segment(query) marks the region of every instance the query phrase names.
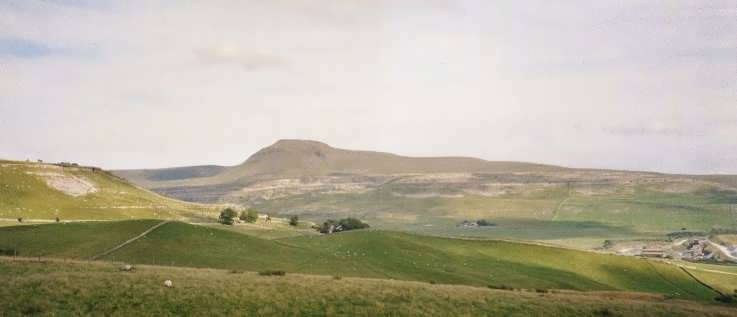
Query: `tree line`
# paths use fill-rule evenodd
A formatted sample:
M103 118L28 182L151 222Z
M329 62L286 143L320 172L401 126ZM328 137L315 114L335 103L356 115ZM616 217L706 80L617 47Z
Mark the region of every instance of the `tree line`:
M319 225L312 226L314 229L324 234L330 234L338 232L360 229L365 229L370 227L370 225L356 218L349 217L337 220L329 219ZM239 213L239 212L230 207L224 209L220 214L218 218L218 222L225 225L234 225L237 219L244 222L251 223L255 223L259 217L258 211L252 208L247 209ZM299 223L299 218L296 214L289 217L289 226L297 226ZM267 214L266 218L266 222L270 222L270 218Z
M218 222L225 225L233 225L236 221L236 219L248 223L254 223L258 220L259 216L258 211L252 208L247 209L241 212L240 213L232 208L229 207L222 210L218 218ZM299 220L298 216L294 215L289 218L289 225L293 226L297 226L299 224ZM267 214L265 220L267 223L271 222L271 217Z

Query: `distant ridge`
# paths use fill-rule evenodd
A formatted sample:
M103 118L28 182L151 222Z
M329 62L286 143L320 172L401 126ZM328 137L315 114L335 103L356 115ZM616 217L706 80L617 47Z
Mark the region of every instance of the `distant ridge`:
M256 152L239 165L228 167L210 165L159 169L127 170L116 171L116 174L147 187L158 187L164 183L171 186L208 185L236 182L246 182L255 180L339 174L360 174L445 173L488 173L511 172L537 172L563 170L566 168L556 166L523 162L489 161L468 157L410 157L381 152L339 149L318 141L311 140L283 139Z
M297 173L301 175L316 175L334 173L382 174L405 173L440 173L463 172L499 172L557 170L562 167L539 164L516 162L498 162L466 157L409 157L383 152L337 149L321 142L308 140L280 140L272 145L264 148L251 156L242 164L236 168L242 171L249 171L254 174L264 174Z
M200 166L174 167L170 168L135 170L122 170L116 171L116 174L121 175L126 175L130 171L134 171L135 174L139 174L144 178L151 181L166 181L186 179L202 177L207 177L216 175L225 169L227 167L214 165L202 165Z

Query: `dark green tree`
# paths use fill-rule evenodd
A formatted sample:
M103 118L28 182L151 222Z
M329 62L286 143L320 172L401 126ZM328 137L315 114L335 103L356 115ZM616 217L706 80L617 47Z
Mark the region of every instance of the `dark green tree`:
M609 249L613 247L614 245L614 241L610 240L604 240L602 247L605 249Z
M294 215L289 218L289 225L293 226L297 226L299 221L299 219L297 215Z
M358 219L349 217L350 218L344 218L339 221L339 225L343 231L369 228L369 225L365 223Z
M358 219L349 217L349 218L340 219L339 221L329 219L322 224L318 230L322 233L330 233L353 230L369 228L370 226Z
M257 221L258 217L258 212L253 209L249 209L241 213L240 218L243 221L251 223L255 223Z
M320 226L318 230L320 233L327 234L335 232L338 224L338 222L332 219L328 219Z
M495 226L495 224L488 221L484 219L481 219L476 222L478 226Z
M218 221L223 224L228 225L233 225L234 221L238 214L236 211L230 208L225 208L220 214Z

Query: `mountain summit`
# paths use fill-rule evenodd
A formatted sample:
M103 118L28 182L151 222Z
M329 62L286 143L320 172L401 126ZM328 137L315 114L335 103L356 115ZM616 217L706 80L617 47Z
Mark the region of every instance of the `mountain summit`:
M277 142L258 151L241 164L229 167L215 166L199 166L144 170L122 170L115 173L140 185L168 195L190 200L203 201L202 197L207 197L204 201L220 200L224 194L237 191L255 183L272 180L297 179L308 177L386 177L392 175L454 173L498 173L547 172L567 170L561 167L531 163L488 161L476 158L462 157L408 157L382 152L339 149L319 141L287 139Z
M252 176L261 176L296 177L335 174L388 174L411 173L484 173L556 170L561 168L553 166L537 164L514 162L493 162L475 158L461 157L408 157L382 152L348 150L335 148L319 141L305 140L280 140L272 145L262 149L250 157L242 164L223 172L232 174L231 179Z

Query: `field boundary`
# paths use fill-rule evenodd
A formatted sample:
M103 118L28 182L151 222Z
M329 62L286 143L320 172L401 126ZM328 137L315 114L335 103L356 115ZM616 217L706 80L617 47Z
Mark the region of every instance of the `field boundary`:
M724 296L724 293L723 293L717 289L699 279L684 267L683 266L679 266L680 269L684 271L687 275L694 279L697 282L707 288L715 292L721 296Z
M116 246L102 253L90 257L90 260L96 260L104 256L108 255L112 253L145 236L151 232L164 225L170 222L169 220L165 220L153 226L142 233Z
M572 183L568 182L567 187L567 195L565 199L558 203L553 211L552 215L551 220L555 221L559 214L560 210L565 203L572 198L573 198L572 193L572 189L571 184Z
M692 270L720 274L732 275L737 276L737 273L735 273L723 271L712 269L703 268L691 266L686 265L674 264L687 269Z

